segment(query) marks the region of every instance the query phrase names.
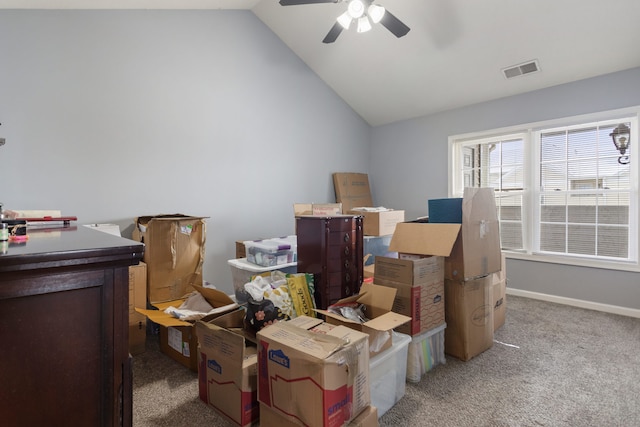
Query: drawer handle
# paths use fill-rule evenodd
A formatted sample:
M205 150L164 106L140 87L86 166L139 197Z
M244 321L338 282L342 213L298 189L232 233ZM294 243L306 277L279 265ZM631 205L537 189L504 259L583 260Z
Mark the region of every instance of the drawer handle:
M345 255L349 255L350 253L350 249L349 247L345 247L344 250Z
M347 233L345 233L344 238L344 242L349 242L350 240L350 235Z
M349 260L345 260L344 265L344 267L348 269L350 267L350 263Z
M348 285L345 289L345 295L350 296L351 294L350 288Z

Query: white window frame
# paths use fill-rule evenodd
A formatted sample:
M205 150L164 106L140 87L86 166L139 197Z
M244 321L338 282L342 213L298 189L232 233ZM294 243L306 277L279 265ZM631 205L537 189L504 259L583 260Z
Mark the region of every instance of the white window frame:
M639 124L640 106L531 123L491 130L450 136L448 140L448 191L449 197L462 197L463 184L462 163L459 147L466 142L481 143L495 138L506 139L518 136L524 140L525 166L522 218L523 224L523 251L504 251L508 258L627 271L640 271L639 255L640 233L638 167L640 146L638 145L640 128ZM630 261L597 259L566 255L557 255L538 253L534 250L539 223L537 209L539 197L540 160L539 133L554 128L577 126L581 127L589 123L610 121L617 124L621 118L631 123L631 148L629 153L631 204L629 208L630 228L629 255Z

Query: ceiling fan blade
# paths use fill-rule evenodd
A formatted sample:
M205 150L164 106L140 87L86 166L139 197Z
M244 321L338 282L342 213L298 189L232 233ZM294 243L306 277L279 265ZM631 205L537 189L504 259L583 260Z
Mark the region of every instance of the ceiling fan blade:
M325 43L331 43L335 42L335 41L342 31L343 29L342 25L340 23L336 22L328 33L325 37L322 42Z
M397 37L399 38L407 34L411 29L407 26L396 17L387 10L384 14L380 22L384 26Z
M302 5L306 4L327 3L336 3L340 1L341 0L280 0L279 2L281 6Z

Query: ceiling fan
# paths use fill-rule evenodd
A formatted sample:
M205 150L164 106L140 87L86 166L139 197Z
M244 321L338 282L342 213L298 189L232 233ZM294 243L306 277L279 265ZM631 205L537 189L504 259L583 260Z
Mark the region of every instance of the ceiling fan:
M323 40L323 43L333 43L344 29L348 29L353 21L357 21L357 32L364 32L369 31L372 27L371 23L380 23L396 36L399 38L407 34L411 29L383 7L372 3L376 0L279 0L280 5L285 6L324 3L339 3L344 1L348 2L347 11L340 15L335 23Z

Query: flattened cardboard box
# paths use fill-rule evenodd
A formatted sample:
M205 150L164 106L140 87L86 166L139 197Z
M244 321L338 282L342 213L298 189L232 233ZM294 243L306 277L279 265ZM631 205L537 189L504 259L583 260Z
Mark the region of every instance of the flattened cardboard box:
M445 318L447 326L445 330L445 353L455 357L463 361L467 361L493 346L493 306L491 276L486 276L482 278L462 282L445 279Z
M363 173L334 173L333 178L336 202L341 203L343 212L350 212L353 208L360 207L372 207L373 203L369 184L368 175Z
M392 346L392 331L402 325L411 321L411 317L392 311L397 290L391 287L379 286L371 283L363 282L359 294L339 300L336 304L341 304L353 302L358 302L364 306L365 315L369 320L362 324L329 311L317 309L315 311L325 316L327 323L337 325L343 325L365 333L369 336L369 342L370 356L375 356Z
M445 322L444 262L444 258L440 255L410 260L381 257L377 257L375 263L374 282L379 285L388 286L398 290L393 305L393 311L410 317L412 322L397 327L395 331L413 336L420 334L441 325Z
M199 363L198 367L199 389L199 396L201 400L214 408L219 413L235 424L244 427L249 426L258 421L259 415L259 407L257 399L257 355L255 346L244 332L243 327L245 313L244 309L239 309L207 322L199 321L195 325L198 341Z
M257 331L258 347L258 401L289 421L311 426L344 426L370 405L369 360L368 335L342 325L325 327L321 320L305 316L300 316L289 321L276 323ZM313 333L317 327L322 330Z
M206 230L205 217L197 217L178 214L170 215L143 216L136 218L132 238L145 244L143 260L147 265L147 299L152 303L179 299L192 290L192 285L202 285L202 270L205 252Z

